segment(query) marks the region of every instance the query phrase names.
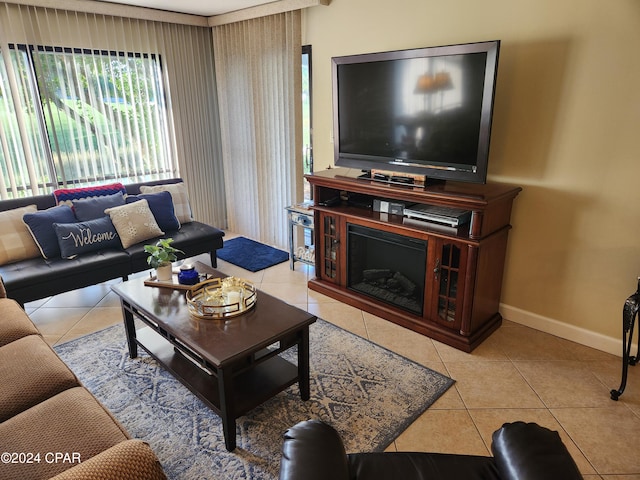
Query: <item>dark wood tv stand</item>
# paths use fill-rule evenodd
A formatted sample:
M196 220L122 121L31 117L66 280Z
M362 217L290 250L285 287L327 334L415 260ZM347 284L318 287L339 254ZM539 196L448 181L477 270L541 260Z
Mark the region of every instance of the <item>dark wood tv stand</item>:
M381 317L469 353L501 325L502 319L498 313L512 204L521 187L496 183L480 184L452 182L424 187L385 184L357 178L362 172L352 169L335 168L305 176L313 187L316 254L316 276L309 283L309 288ZM364 228L419 240L421 244L426 244L424 292L419 292L423 310L417 314L351 288L349 277L349 250L347 236L355 228ZM454 228L426 222L405 220L403 216L377 212L367 205L375 199L393 200L463 209L471 212L470 223Z

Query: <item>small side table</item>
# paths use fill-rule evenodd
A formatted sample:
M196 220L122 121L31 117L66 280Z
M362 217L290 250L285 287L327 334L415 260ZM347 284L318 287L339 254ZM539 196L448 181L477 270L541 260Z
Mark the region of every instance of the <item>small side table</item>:
M309 265L315 265L315 248L313 244L314 216L313 211L309 208L313 202L305 202L303 203L286 207L288 218L290 267L293 271L295 260ZM296 246L295 238L294 234L298 228L302 228L304 233L305 238L310 232L309 242L304 242L301 246Z

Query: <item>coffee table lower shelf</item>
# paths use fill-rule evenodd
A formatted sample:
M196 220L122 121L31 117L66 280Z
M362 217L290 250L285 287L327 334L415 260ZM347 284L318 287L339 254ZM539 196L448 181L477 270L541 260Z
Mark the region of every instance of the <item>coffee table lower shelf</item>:
M150 327L144 327L136 330L136 343L158 362L223 419L223 428L235 428L235 419L243 415L285 389L299 381L298 366L276 355L242 370L231 377L230 394L231 405L223 405L224 401L217 372L205 370L190 359L175 346L156 332ZM227 450L233 450L236 446L227 444ZM265 349L264 354L268 357L269 351ZM235 432L231 436L235 441Z

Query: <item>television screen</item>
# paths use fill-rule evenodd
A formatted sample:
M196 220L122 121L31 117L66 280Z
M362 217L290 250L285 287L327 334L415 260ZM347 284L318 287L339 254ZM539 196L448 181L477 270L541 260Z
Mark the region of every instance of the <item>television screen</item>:
M485 183L486 176L499 41L359 55L333 58L334 104L334 144L336 165L368 170L376 169L427 175L427 177Z

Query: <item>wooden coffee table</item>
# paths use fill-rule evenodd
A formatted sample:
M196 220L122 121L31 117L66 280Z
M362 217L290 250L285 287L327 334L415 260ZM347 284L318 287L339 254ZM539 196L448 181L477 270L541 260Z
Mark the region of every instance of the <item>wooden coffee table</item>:
M256 306L244 314L225 320L200 320L188 314L185 291L144 285L144 278L131 280L112 286L112 290L120 297L130 357L137 357L139 345L221 417L226 448L229 452L236 448L236 419L297 382L302 400L308 400L310 395L309 376L309 325L316 321L316 317L261 291L257 292ZM279 354L297 345L298 349L298 366L282 358ZM196 268L201 273L208 273L216 277L227 277L223 273L198 262ZM145 325L136 329L135 319Z

